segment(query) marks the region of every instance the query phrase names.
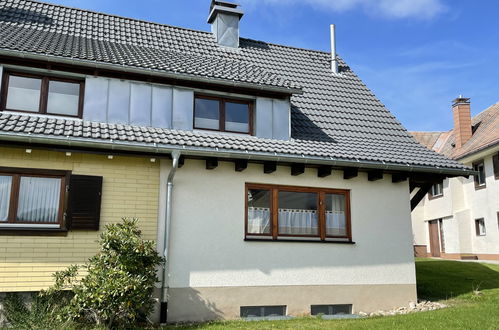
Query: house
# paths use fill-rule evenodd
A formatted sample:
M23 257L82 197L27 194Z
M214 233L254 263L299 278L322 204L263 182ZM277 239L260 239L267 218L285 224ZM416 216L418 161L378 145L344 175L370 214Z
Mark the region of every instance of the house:
M428 194L412 212L412 220L416 255L458 259L470 259L499 260L499 104L494 104L472 118L470 112L470 99L461 97L454 100L452 108L454 121L454 129L444 132L412 132L415 138L430 149L472 167L477 173L471 177L448 178L434 185Z
M416 284L409 210L425 195L424 187L444 178L470 174L470 168L419 145L334 51L328 53L239 38L242 9L229 1L212 1L208 17L212 32L198 31L28 0L0 0L0 61L2 77L0 123L0 292L30 292L45 288L52 283L51 273L74 263L83 262L97 251L95 241L104 225L129 215L140 219L145 237L157 241L158 251L167 258L158 288L161 322L192 321L253 316L354 313L387 309L416 301ZM410 202L410 188L417 192Z

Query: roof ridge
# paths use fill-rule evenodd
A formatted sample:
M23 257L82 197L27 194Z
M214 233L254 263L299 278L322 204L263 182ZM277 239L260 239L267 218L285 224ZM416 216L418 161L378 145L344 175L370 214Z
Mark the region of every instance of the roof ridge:
M117 18L159 26L167 27L182 30L210 35L212 34L211 32L183 27L179 26L162 23L135 18L92 10L52 3L51 2L35 0L25 0L23 1L34 3L39 3L51 6L56 7L86 12L94 14ZM274 43L250 38L240 37L240 39L253 42L284 48L311 52L325 54L323 55L328 55L331 53L325 51L306 48L286 45L282 44ZM338 57L340 57L338 53Z
M499 101L495 103L490 105L472 117L472 120L481 115L492 108L493 107L497 105L499 105Z

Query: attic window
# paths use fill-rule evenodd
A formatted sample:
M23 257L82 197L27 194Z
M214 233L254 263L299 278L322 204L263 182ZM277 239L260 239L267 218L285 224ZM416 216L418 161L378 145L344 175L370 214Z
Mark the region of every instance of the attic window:
M54 115L76 117L81 117L82 108L83 82L78 80L67 79L20 73L6 73L5 76L2 89L3 93L1 110L35 113Z
M439 183L434 184L431 188L429 196L430 199L443 196L443 182L439 182Z
M252 134L253 119L253 109L252 102L244 100L231 99L207 96L196 95L194 105L194 128L199 129L226 132L248 134Z
M473 169L479 173L474 176L475 185L475 189L481 189L486 187L486 183L485 168L483 160L482 161L474 163L473 165Z

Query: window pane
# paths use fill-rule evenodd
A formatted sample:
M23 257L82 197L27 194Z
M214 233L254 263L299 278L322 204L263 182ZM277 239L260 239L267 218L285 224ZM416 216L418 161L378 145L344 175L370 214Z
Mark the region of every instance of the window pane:
M12 177L10 176L0 176L0 222L7 221L8 219L10 200L12 181Z
M72 83L56 81L50 81L49 84L48 98L47 109L47 113L56 114L67 115L71 115L75 116L78 115L79 97L80 84L76 83Z
M219 123L219 101L217 100L206 99L200 98L195 98L195 128L202 128L220 130Z
M9 79L6 108L12 110L18 110L38 112L39 110L41 83L41 79L15 76L10 76Z
M248 192L248 225L247 232L253 234L270 234L271 230L270 221L270 209L271 193L269 190L249 189Z
M61 183L61 178L21 177L20 185L18 211L16 220L22 222L40 222L57 223L58 219L59 204Z
M346 225L346 206L345 195L339 194L325 194L326 218L326 236L347 236Z
M317 197L317 193L293 192L280 191L279 194L279 204L278 216L279 234L296 235L318 235Z
M247 133L249 132L249 108L248 104L225 102L225 130L230 131L240 132Z

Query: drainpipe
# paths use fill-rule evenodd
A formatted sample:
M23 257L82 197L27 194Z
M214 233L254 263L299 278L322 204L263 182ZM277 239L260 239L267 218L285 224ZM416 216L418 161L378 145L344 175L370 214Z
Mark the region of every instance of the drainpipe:
M180 153L179 151L172 151L172 167L169 173L167 181L167 189L165 230L164 237L164 248L163 255L164 261L162 275L161 295L160 314L160 323L164 325L167 321L167 312L169 280L169 253L170 233L173 199L173 180L179 163Z

